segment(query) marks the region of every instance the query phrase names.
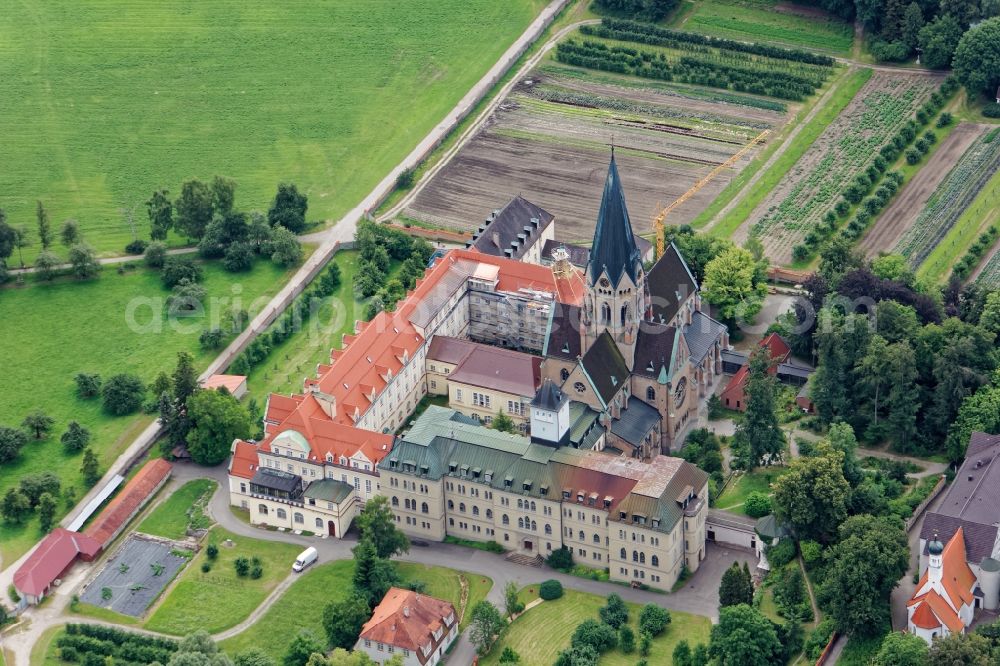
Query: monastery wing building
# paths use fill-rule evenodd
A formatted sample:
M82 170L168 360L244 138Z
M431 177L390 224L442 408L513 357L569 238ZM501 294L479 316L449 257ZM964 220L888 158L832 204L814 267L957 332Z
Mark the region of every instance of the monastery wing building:
M381 312L370 322L356 322L354 334L304 381L302 394L269 396L262 442L235 441L229 479L232 504L248 509L252 523L340 537L359 508L374 495L391 496L400 526L415 537L439 539L449 534L499 543L531 557L566 544L578 558L611 569L615 577L669 588L683 564L695 570L704 552L705 474L669 454L677 450L722 371L722 354L729 349L727 328L704 312L695 279L674 245L650 266L650 244L634 235L613 154L590 249L554 242L555 218L519 196L489 217L465 249L452 249L436 260L393 312ZM501 410L513 419L519 434L509 435L486 428ZM480 493L475 518L458 487ZM411 416L428 396L448 405ZM550 513L514 513L524 499ZM477 467L482 476L455 483Z

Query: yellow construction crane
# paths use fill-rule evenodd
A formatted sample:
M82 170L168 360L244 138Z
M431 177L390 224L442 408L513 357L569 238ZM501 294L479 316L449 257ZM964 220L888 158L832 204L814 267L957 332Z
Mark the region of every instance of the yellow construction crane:
M664 222L667 215L674 209L683 204L720 173L726 169L732 166L769 134L771 130L764 130L736 153L724 162L716 167L692 186L692 187L673 202L661 210L654 219L653 227L656 238L657 258L663 255L665 248Z

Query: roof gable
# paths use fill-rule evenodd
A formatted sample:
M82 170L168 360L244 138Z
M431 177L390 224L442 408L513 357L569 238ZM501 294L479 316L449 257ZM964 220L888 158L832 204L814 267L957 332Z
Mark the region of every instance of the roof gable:
M628 380L630 375L627 365L617 345L608 331L604 330L581 360L581 364L595 389L605 404L609 403Z
M519 195L512 199L501 209L493 213L485 225L481 226L468 246L480 252L494 256L520 259L529 247L538 241L543 231L550 225L554 218L550 213Z
M647 277L653 321L668 323L674 318L683 303L698 290L698 285L678 249L672 242L650 270Z

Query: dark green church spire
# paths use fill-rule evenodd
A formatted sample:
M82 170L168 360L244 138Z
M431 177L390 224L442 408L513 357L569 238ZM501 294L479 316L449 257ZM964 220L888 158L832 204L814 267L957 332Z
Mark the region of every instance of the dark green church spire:
M641 254L636 245L615 160L613 148L606 180L589 260L587 274L589 283L593 285L605 270L609 279L616 288L619 284L623 275L628 275L633 282L637 281L637 271L641 266Z

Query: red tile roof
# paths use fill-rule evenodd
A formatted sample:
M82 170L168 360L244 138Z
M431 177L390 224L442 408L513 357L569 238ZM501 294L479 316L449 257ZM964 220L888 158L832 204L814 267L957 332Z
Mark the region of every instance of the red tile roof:
M790 356L791 350L785 341L776 333L771 333L759 342L759 347L768 350L769 358L773 361L768 371L772 374L776 373L778 364L785 361ZM745 409L744 392L746 383L749 377L749 363L746 363L736 372L720 395L724 401L728 394L732 401L741 401L740 410Z
M912 616L911 620L915 626L928 630L938 629L943 624L940 619L936 616L928 603L920 603L917 607Z
M211 376L203 382L203 388L208 389L216 389L224 387L232 394L235 394L246 381L247 377L242 375L215 374Z
M163 484L172 471L172 465L164 459L155 459L145 464L139 471L86 529L84 533L98 542L104 547L108 545L135 514L151 497L154 492Z
M235 476L248 479L252 478L256 470L259 466L257 449L257 445L243 441L237 441L234 446L233 455L229 464L229 473Z
M919 611L921 622L929 625L932 621L927 611L922 611L921 606L927 606L935 618L939 620L938 624L929 626L917 625L927 629L932 629L942 625L947 626L951 633L962 633L966 627L956 612L941 595L932 589L930 592L910 600L907 605L909 606L917 604L917 608L914 612L914 617Z
M305 395L297 409L277 425L270 427L267 435L260 445L260 450L270 451L270 446L275 437L288 430L294 430L304 436L309 443L312 455L318 460L325 460L329 453L337 462L341 456L349 458L360 452L375 465L392 449L393 435L373 432L336 421L332 421L320 401L314 395ZM251 453L247 447L253 448L253 464L256 465L256 447L240 441L237 445L236 454L249 464ZM244 470L244 462L238 462L239 469Z
M414 651L421 663L425 663L457 621L454 607L451 603L411 591L393 587L387 593L379 605L374 609L372 617L362 628L359 638ZM438 629L442 630L440 640L435 640L433 634ZM426 656L421 650L425 646L431 647Z
M498 391L516 395L533 397L541 383L541 357L529 354L478 343L470 343L471 347L449 376L449 381ZM442 336L435 336L435 340Z
M89 536L58 527L45 537L28 558L14 574L14 585L21 595L41 596L54 581L74 562L78 555L83 555L87 560L93 557L102 549L102 544Z

